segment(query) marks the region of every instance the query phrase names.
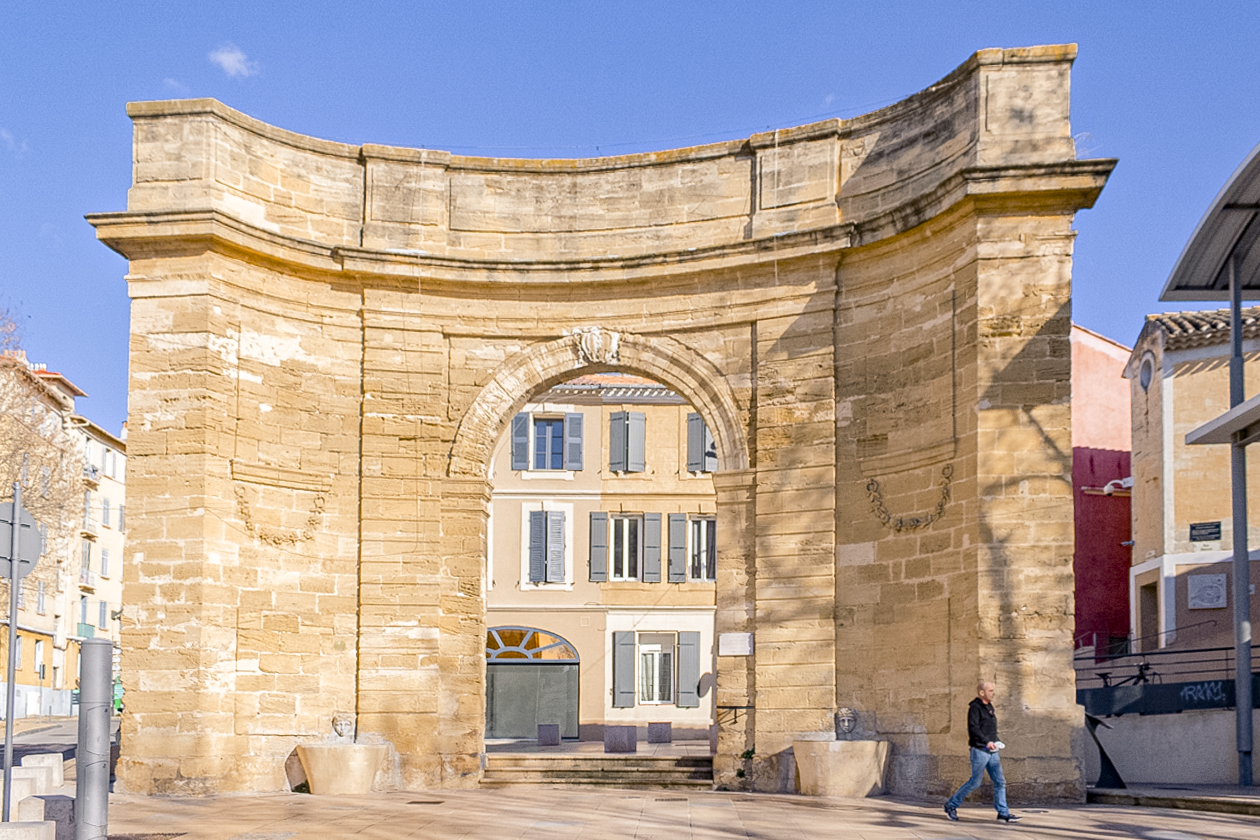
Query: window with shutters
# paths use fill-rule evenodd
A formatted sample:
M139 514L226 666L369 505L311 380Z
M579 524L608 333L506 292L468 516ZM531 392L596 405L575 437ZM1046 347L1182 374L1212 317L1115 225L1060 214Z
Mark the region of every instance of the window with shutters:
M716 576L716 519L712 517L698 517L690 520L689 563L689 578L694 581L714 581Z
M101 504L102 505L101 520L103 527L109 527L110 517L110 510L111 506L109 498L102 497Z
M120 532L125 531L125 505L121 504L118 507L118 512L117 527Z
M47 586L45 581L37 581L36 604L36 613L42 615L46 613L46 594Z
M527 528L525 581L533 585L567 583L567 571L568 563L566 513L562 510L531 510L526 512Z
M100 568L100 575L103 577L109 577L110 573L110 553L108 549L101 549Z
M530 470L547 471L580 471L583 467L583 415L579 413L567 413L560 416L538 415L522 412L514 416L511 426L511 469L522 471Z
M609 445L610 449L609 462L611 472L644 472L646 456L646 416L643 412L621 411L610 414Z
M609 521L610 529L610 579L615 580L639 580L641 572L643 516L612 516Z
M99 603L98 628L103 629L107 628L108 605L106 601L102 600Z
M694 473L710 473L717 471L717 458L715 442L707 426L699 414L691 413L687 419L687 471Z
M639 653L639 702L643 704L672 704L674 699L676 651L676 638L674 634L660 633L640 633L638 649Z

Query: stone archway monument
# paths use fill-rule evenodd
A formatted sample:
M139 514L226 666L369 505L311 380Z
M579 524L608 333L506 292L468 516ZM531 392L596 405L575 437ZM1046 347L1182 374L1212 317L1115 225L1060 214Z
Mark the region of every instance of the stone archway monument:
M1073 212L1092 205L1115 161L1077 161L1069 123L1069 73L1074 47L982 50L934 86L879 112L675 151L588 160L508 160L313 139L267 125L210 100L133 103L135 175L125 211L90 216L101 240L130 259L129 523L122 667L127 700L119 784L128 791L186 793L284 789L286 760L298 743L326 738L334 714L353 715L359 739L389 743L393 784L411 787L475 786L480 780L484 724L484 562L490 451L511 416L534 394L583 372L626 369L673 387L704 415L719 448L717 630L732 646L717 652L718 782L762 790L794 789L793 737L832 730L837 709L855 709L856 735L892 741L891 790L943 792L965 776L966 703L980 677L998 682L1009 779L1018 796L1081 798L1072 654L1069 332Z

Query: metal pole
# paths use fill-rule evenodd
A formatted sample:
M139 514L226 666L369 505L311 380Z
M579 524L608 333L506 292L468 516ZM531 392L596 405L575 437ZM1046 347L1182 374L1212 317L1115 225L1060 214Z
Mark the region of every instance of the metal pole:
M1245 445L1234 443L1230 447L1231 459L1234 613L1235 639L1236 736L1240 786L1252 786L1253 711L1251 650L1252 636L1250 616L1250 564L1248 546L1246 455ZM1231 337L1230 376L1230 404L1232 408L1244 402L1243 341L1241 310L1241 285L1238 281L1235 256L1231 255L1228 266L1231 307L1230 333Z
M80 692L78 742L76 752L76 819L75 840L106 840L110 765L110 704L112 661L112 643L107 639L83 639L80 645Z
M18 600L17 591L19 559L21 504L21 486L19 482L13 482L14 496L10 547L9 576L8 649L6 679L5 734L4 757L4 792L1 819L5 822L10 822L12 780L13 742L13 722L15 703L15 656Z

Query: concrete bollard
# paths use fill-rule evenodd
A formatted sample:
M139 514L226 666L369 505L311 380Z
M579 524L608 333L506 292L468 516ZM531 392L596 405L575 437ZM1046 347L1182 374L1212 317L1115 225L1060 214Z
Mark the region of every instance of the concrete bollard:
M34 778L19 776L18 771L22 768L13 768L12 791L12 796L10 800L10 806L11 808L25 798L36 794L35 786L36 782ZM0 781L0 795L3 795L3 785Z
M55 840L73 840L75 831L74 797L62 794L50 794L27 797L18 803L18 820L39 822L48 821L55 823Z
M648 727L648 744L665 744L672 743L672 727L671 722L649 722Z
M24 778L31 779L33 784L33 794L38 795L51 793L54 787L53 782L54 776L51 767L38 766L21 766L12 768L12 774L14 779Z
M64 775L64 756L60 753L35 753L24 756L21 761L21 767L43 766L50 767L53 773L52 784L54 789L61 787L65 784Z
M17 822L0 823L0 840L56 840L56 823L49 821L15 821Z
M637 753L637 728L632 725L604 725L604 753Z
M561 742L560 732L560 728L558 724L537 724L537 746L559 746Z

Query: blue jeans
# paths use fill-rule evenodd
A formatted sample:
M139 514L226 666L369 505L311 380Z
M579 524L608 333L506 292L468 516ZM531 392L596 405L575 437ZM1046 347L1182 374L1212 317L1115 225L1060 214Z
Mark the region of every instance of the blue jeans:
M1006 798L1006 784L998 752L991 753L986 750L972 747L970 753L971 777L953 795L946 805L953 809L958 808L969 794L981 785L984 773L986 769L994 785L994 806L1000 816L1010 813Z

